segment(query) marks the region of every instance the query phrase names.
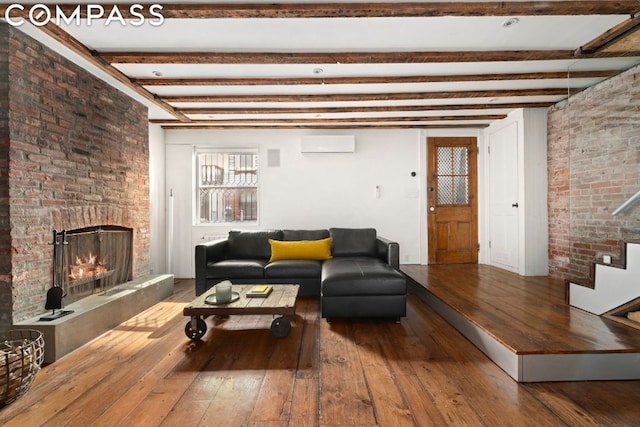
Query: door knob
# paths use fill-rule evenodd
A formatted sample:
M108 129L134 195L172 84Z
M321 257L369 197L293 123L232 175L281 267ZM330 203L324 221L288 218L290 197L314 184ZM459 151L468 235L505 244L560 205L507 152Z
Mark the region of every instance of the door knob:
M512 204L512 207L518 208L519 206L520 205L516 202L517 203Z

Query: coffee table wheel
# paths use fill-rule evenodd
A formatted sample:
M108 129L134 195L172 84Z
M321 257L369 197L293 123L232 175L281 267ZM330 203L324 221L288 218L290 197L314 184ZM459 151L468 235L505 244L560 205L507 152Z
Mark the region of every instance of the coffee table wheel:
M271 328L270 328L272 336L276 338L284 338L290 334L291 328L291 323L289 319L285 317L278 317L273 320L271 324Z
M187 337L193 340L197 340L203 337L207 330L207 326L205 321L201 318L197 317L192 317L192 319L186 323L185 328L185 333Z

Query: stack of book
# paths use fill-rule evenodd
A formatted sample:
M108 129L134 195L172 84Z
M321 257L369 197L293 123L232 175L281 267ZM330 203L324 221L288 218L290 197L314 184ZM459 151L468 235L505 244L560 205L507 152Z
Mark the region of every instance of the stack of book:
M273 289L271 285L255 285L247 292L246 296L249 298L265 298L271 293Z

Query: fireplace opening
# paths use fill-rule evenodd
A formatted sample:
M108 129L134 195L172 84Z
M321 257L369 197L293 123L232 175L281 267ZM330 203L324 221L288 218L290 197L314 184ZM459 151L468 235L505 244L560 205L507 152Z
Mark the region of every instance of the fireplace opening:
M64 302L68 304L95 293L108 293L113 287L126 282L132 279L133 230L125 227L111 226L98 226L93 227L64 231L58 234L58 239L54 239L55 248L58 252L54 255L54 286L59 286L63 288Z

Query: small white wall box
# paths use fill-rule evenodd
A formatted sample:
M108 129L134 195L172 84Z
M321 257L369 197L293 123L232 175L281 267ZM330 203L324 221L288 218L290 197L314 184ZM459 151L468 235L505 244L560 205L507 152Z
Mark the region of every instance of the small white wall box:
M301 153L355 153L355 135L310 135L308 136L302 136L301 143Z

